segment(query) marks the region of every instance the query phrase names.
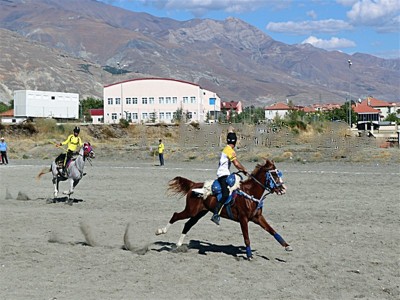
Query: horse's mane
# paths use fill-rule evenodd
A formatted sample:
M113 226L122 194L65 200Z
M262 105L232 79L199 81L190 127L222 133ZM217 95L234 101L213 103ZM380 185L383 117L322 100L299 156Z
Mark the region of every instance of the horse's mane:
M257 164L255 168L252 172L251 175L255 175L262 169L270 170L276 168L272 160L266 159L265 163L261 164Z

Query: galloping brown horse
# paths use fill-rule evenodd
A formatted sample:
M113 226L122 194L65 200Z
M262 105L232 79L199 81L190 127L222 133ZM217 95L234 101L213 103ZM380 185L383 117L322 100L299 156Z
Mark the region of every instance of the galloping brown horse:
M231 206L229 213L225 206L221 213L221 217L232 219L240 224L246 247L246 254L248 259L252 259L252 254L248 230L248 222L251 221L259 225L265 230L269 232L287 251L293 250L289 245L268 223L262 214L262 207L266 195L273 193L280 195L285 194L285 187L281 178L281 174L276 168L274 163L268 159L264 164L258 164L249 177L249 178L240 184L240 190ZM177 244L178 247L181 246L186 235L193 226L204 216L210 211L214 211L217 201L216 196L209 195L204 198L192 190L195 189L203 188L206 183L196 183L188 179L181 177L176 177L169 182L169 190L175 194L186 195L186 205L184 210L179 213L175 212L166 227L157 230L155 235L165 234L170 226L177 221L189 218L184 227L180 238Z

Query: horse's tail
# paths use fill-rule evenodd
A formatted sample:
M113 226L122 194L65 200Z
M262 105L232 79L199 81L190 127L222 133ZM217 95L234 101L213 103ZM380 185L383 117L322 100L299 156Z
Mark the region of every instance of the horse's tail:
M183 196L189 193L190 190L194 188L202 187L204 183L197 183L185 178L179 176L169 181L168 191L170 194Z
M52 171L51 165L50 168L46 168L48 167L42 169L38 175L36 176L36 180L40 180L41 176Z

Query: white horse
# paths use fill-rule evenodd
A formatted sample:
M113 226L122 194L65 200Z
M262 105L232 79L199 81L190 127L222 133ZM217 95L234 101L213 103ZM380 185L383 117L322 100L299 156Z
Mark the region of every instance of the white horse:
M57 164L54 160L49 168L45 168L37 175L37 179L41 179L41 176L49 172L52 172L53 177L52 181L54 186L54 197L57 197L59 192L59 182L69 180L70 186L69 190L62 193L69 196L68 203L71 204L70 195L74 193L74 189L85 174L83 172L86 159L90 159L95 158L95 154L92 147L89 143L84 143L83 147L80 149L78 157L74 160L71 161L67 167L67 175L65 176L61 175Z

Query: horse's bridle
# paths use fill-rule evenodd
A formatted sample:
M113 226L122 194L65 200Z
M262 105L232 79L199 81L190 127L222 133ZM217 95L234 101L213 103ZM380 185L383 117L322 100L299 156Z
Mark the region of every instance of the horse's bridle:
M278 184L272 175L272 173L275 173L278 178L281 178L282 176L282 172L276 169L272 169L274 170L267 170L265 176L266 174L265 184L263 184L256 178L251 174L249 175L251 178L253 180L262 187L262 188L270 193L276 188L280 187L284 184L280 182Z

